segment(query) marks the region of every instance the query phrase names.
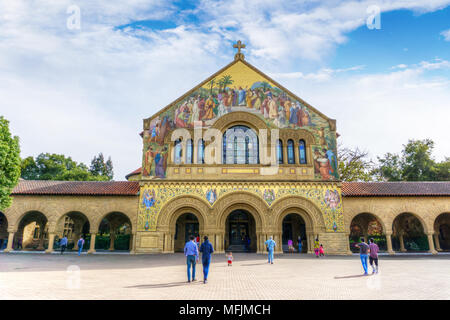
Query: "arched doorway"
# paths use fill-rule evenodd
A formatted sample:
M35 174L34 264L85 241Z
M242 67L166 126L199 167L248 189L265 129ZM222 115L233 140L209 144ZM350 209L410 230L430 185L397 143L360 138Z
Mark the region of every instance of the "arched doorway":
M255 221L251 213L245 210L238 209L231 212L228 216L226 220L225 233L225 247L224 245L226 251L241 252L256 252L257 247L256 226Z
M48 243L48 228L47 224L48 220L44 214L38 211L30 211L25 214L20 221L18 226L18 230L14 238L13 244L12 246L13 250L35 250L42 251L47 247Z
M437 251L450 251L450 213L442 213L435 219L434 226L435 233L434 234L434 238L435 246Z
M414 215L410 213L401 213L394 219L393 223L393 227L392 244L394 251L406 252L409 251L429 251L429 246L428 239L424 231L424 228L420 220Z
M384 234L383 226L378 218L374 215L370 213L360 213L355 216L352 220L350 226L350 234L349 238L350 244L350 250L353 252L359 252L359 249L354 246L360 242L360 238L363 237L367 243L369 238L373 238L375 243L376 243L381 251L386 251L387 247L386 238Z
M2 250L6 248L8 237L8 232L7 230L8 226L8 222L6 217L1 211L0 214L0 250Z
M88 218L82 213L77 211L73 211L67 213L60 217L57 224L57 234L59 238L66 237L68 238L67 250L78 250L78 240L82 235L85 241L89 241L90 229L90 224ZM59 243L58 239L55 239L55 246L59 248ZM85 242L84 249L88 248Z
M189 237L192 236L196 237L200 235L199 230L200 226L199 221L196 215L192 213L184 213L178 217L175 224L174 245L174 252L183 252L185 244L189 241Z
M289 250L288 244L290 239L295 247L295 252L298 252L298 239L301 238L302 248L302 253L306 253L308 248L306 229L306 224L303 218L298 214L294 213L290 213L285 216L282 222L282 250L287 253Z
M98 234L95 241L95 250L124 251L129 251L132 247L131 240L132 242L132 225L130 220L127 215L120 212L111 212L104 217L101 222L99 226Z

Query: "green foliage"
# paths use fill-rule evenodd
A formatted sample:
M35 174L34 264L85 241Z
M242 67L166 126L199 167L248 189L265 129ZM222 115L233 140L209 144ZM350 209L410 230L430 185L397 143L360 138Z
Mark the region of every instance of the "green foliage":
M100 177L106 177L109 179L107 180L112 180L113 176L113 166L111 158L109 157L107 161L105 163L104 157L102 153L101 153L97 156L95 156L91 162L91 165L89 171L93 176Z
M409 140L402 150L401 156L396 154L387 153L383 158L378 158L379 165L375 172L381 180L394 181L449 181L450 177L450 158L446 158L444 162L436 163L432 157L432 153L434 145L433 141L429 139L423 140Z
M0 116L0 210L7 208L11 205L12 201L10 195L13 189L18 182L20 175L20 150L18 137L12 137L9 128L9 121L2 116Z
M22 170L21 177L26 180L49 180L72 181L108 181L112 179L112 162L110 158L107 162L107 163L100 167L99 171L94 174L88 168L85 164L75 162L70 158L63 155L44 153L42 153L35 158L31 157L28 157L22 160L21 167Z
M361 151L357 148L355 149L351 149L343 147L339 147L338 150L338 165L339 169L340 177L342 181L372 181L373 179L372 173L373 169L373 162L369 159L367 159L368 152Z

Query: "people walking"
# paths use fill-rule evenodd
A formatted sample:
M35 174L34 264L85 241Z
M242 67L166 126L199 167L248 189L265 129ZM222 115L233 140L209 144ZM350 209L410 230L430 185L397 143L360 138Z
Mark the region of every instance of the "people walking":
M195 275L196 269L196 262L198 262L199 256L198 247L194 240L194 236L190 236L190 241L187 242L184 248L184 253L186 257L187 269L188 282L191 282L191 275L190 271L192 266L192 281L196 281Z
M360 257L361 261L364 271L364 275L368 275L368 270L367 263L368 257L369 245L366 243L364 238L361 238L361 242L354 246L360 249Z
M300 235L297 240L298 240L298 253L301 253L302 251L302 240Z
M316 238L314 244L314 251L317 258L319 258L319 253L320 247L319 240L320 239Z
M274 249L276 245L276 242L274 241L272 236L270 236L269 240L265 241L265 244L267 248L268 252L268 263L273 264L274 254Z
M228 266L232 266L233 256L231 251L230 251L227 256L227 258Z
M61 241L60 242L61 254L63 254L63 253L66 249L68 242L68 240L66 236L63 236L63 238L59 240Z
M209 241L207 236L204 236L204 241L201 245L200 247L200 251L202 254L202 260L204 279L204 285L205 283L206 285L208 276L211 259L211 255L214 251L212 244Z
M379 248L377 244L375 243L373 238L372 237L369 241L369 251L370 249L369 261L372 268L372 274L377 273L378 273L378 256ZM375 263L375 268L374 266Z
M83 237L84 236L80 236L80 238L77 243L78 247L78 256L80 256L84 245L85 241Z

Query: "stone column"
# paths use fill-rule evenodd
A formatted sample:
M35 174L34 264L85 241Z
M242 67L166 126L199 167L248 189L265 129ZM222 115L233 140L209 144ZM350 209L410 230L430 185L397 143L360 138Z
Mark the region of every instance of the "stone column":
M350 248L350 233L348 233L346 234L347 244L347 253L348 255L352 255L353 254Z
M115 233L114 232L110 232L110 244L109 251L114 251L115 235Z
M277 233L274 235L274 239L276 243L275 252L275 253L280 254L284 253L283 252L282 247L282 235L281 233Z
M75 236L73 237L74 241L74 245L72 249L72 251L78 251L79 247L78 246L78 240L80 236L77 232L76 234L74 234Z
M9 232L8 238L7 247L8 248L4 249L4 252L9 252L13 250L13 245L15 232Z
M442 251L441 246L440 248L439 236L439 232L435 232L434 234L435 246L437 251Z
M392 232L386 232L385 237L386 235L386 239L387 249L388 254L392 255L396 254L395 253L392 248L392 240L391 238Z
M433 254L437 254L437 251L435 249L433 239L433 232L428 232L428 238L429 248L429 252Z
M405 252L407 251L404 246L404 243L403 234L400 234L399 236L400 246L400 250L401 252Z
M135 254L135 234L131 233L130 234L130 242L129 246L130 254Z
M288 164L287 151L287 142L283 141L283 164ZM276 160L278 164L278 155L277 148L275 148L276 156Z
M39 246L38 244L37 250L43 251L45 249L44 246L44 229L42 228L40 228L39 242Z
M49 253L53 252L54 241L55 237L55 233L49 233L49 241L47 250L44 252Z
M96 235L97 234L93 233L91 235L90 245L90 249L88 250L88 254L92 254L96 252L95 247L95 243Z
M308 253L313 254L314 252L314 234L310 233L308 236Z

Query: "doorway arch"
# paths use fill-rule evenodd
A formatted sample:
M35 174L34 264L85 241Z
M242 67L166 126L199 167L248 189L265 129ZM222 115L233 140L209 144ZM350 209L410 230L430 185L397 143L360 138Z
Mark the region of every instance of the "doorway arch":
M289 252L289 242L292 241L292 245L295 246L296 252L301 253L307 253L308 244L306 228L306 222L300 214L296 213L289 213L284 216L282 223L282 248L283 252ZM299 252L299 243L301 243L301 252Z
M244 209L235 209L228 214L225 224L225 251L246 252L256 252L257 248L256 224L253 215L248 211Z

